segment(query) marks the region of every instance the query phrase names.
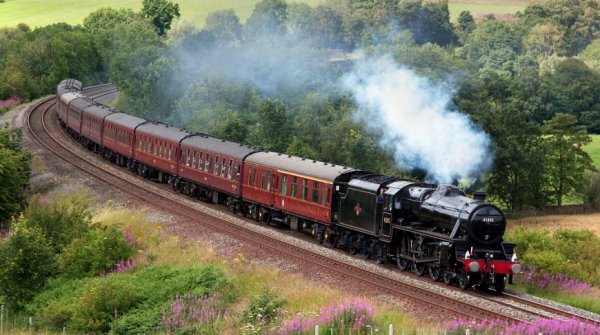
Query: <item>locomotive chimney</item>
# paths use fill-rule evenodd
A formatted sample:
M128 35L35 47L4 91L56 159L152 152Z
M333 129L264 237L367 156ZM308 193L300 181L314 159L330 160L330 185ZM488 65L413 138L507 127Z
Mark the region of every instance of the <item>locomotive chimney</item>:
M485 201L487 194L486 192L478 191L472 193L473 197L474 200L478 200Z

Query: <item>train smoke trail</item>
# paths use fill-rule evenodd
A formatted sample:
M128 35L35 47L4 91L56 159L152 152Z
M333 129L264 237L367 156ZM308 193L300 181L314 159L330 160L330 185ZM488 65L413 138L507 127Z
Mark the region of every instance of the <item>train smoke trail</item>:
M380 145L384 148L393 150L395 159L399 167L411 169L418 168L427 171L429 179L443 184L466 178L477 177L490 168L492 160L489 136L473 123L469 117L461 113L452 105L450 93L436 84L397 64L388 55L374 58L366 58L358 62L354 70L342 78L343 85L351 91L360 108L357 117L371 130L381 134Z

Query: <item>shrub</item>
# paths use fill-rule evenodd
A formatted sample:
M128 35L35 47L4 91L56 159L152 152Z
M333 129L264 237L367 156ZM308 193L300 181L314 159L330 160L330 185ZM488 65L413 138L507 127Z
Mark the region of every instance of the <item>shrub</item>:
M56 265L53 252L51 247L39 229L29 226L25 218L22 215L12 223L13 229L7 240L0 244L0 295L4 295L8 302L20 308L23 303L29 300L44 287L47 281L56 271Z
M285 322L279 332L280 335L307 333L309 334L313 332L316 325L319 325L325 335L338 329L340 333L345 333L344 329L353 329L358 330L373 321L374 309L361 299L354 299L352 300L345 300L340 303L335 303L329 306L323 307L318 315L306 317L302 315L298 315L292 319Z
M91 282L76 306L73 318L73 322L76 328L85 331L100 332L107 333L110 329L110 324L122 314L125 313L135 305L140 302L141 297L136 291L134 285L122 280L115 280L110 277L106 277Z
M112 270L118 262L129 259L135 252L134 248L130 245L121 232L112 227L98 227L88 230L85 235L72 241L59 256L59 260L60 270L62 274L73 277L80 277L97 275Z
M243 332L259 333L268 330L269 326L277 319L280 308L284 305L285 301L277 296L274 292L267 287L263 287L262 292L252 298L249 305L242 315L242 320L245 324Z
M89 230L91 223L91 213L89 209L90 205L88 199L81 195L71 195L60 197L49 203L46 198L35 196L30 203L25 215L30 225L38 227L43 233L54 248L55 253L59 253L72 241L77 238L81 238Z
M189 294L188 295L178 296L170 302L169 309L161 311L162 319L159 328L160 332L173 333L186 333L195 334L199 333L206 334L211 333L218 334L217 322L227 316L228 312L226 306L220 298L220 293L216 293L204 296L193 295Z

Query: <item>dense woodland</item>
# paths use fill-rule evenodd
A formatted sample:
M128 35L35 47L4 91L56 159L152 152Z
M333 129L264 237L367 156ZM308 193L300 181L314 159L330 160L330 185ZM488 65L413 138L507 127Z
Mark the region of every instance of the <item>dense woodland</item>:
M377 55L390 55L396 63L446 91L451 96L450 107L470 116L475 124L490 135L493 163L466 186L486 190L499 205L510 210L533 206L562 205L564 201L597 202L598 179L589 156L580 148L591 140L587 133L600 133L600 5L594 0L554 0L531 5L513 18L500 20L491 15L476 19L470 12L461 12L457 23L450 22L447 1L397 0L361 0L331 1L315 8L281 0L262 0L244 24L232 9L211 13L202 29L176 20L180 13L177 4L164 0L144 0L142 12L105 8L88 15L82 27L57 24L32 30L24 24L0 32L0 100L16 96L29 99L52 93L61 78L76 77L87 85L110 81L121 89L117 107L130 113L223 138L273 150L384 173L429 180L427 169L418 166L409 168L398 163L376 127L369 127L356 114L361 107L339 80L359 61Z

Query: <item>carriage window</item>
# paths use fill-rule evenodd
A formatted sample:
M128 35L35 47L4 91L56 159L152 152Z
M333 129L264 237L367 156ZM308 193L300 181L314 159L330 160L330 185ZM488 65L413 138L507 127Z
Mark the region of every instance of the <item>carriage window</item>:
M171 145L169 145L168 159L171 160L172 160L172 152Z
M214 160L214 163L213 174L217 175L219 170L218 164L219 160L219 158L217 155Z
M207 172L209 171L210 161L210 157L207 153L205 161L205 171Z
M307 200L308 187L307 182L306 180L303 180L302 187L302 200Z
M263 188L264 189L266 185L265 178L265 171L263 170L261 170L261 188Z
M284 175L282 179L281 194L284 196L286 196L287 190L287 175Z
M268 171L267 180L267 191L270 191L271 187L271 171Z
M232 179L232 174L233 164L233 160L229 160L228 178L228 179Z
M227 167L225 163L226 159L224 158L222 158L221 165L221 174L220 172L221 177L225 177L225 172Z
M153 144L153 150L152 150L154 155L156 156L158 153L158 145L156 141L153 141L152 146Z
M318 201L319 189L318 191L319 184L318 182L314 182L313 186L312 199L312 200L314 203L318 203Z
M195 168L196 166L196 151L193 151L192 160L192 166L190 167Z
M327 193L326 189L327 189L326 185L325 185L322 190L321 193L321 205L325 205L325 204L327 197Z
M248 182L247 180L248 185L252 185L251 183L253 176L253 169L251 168L249 168L248 173Z
M297 177L294 176L295 177L292 177L291 195L291 197L296 197L297 191Z

